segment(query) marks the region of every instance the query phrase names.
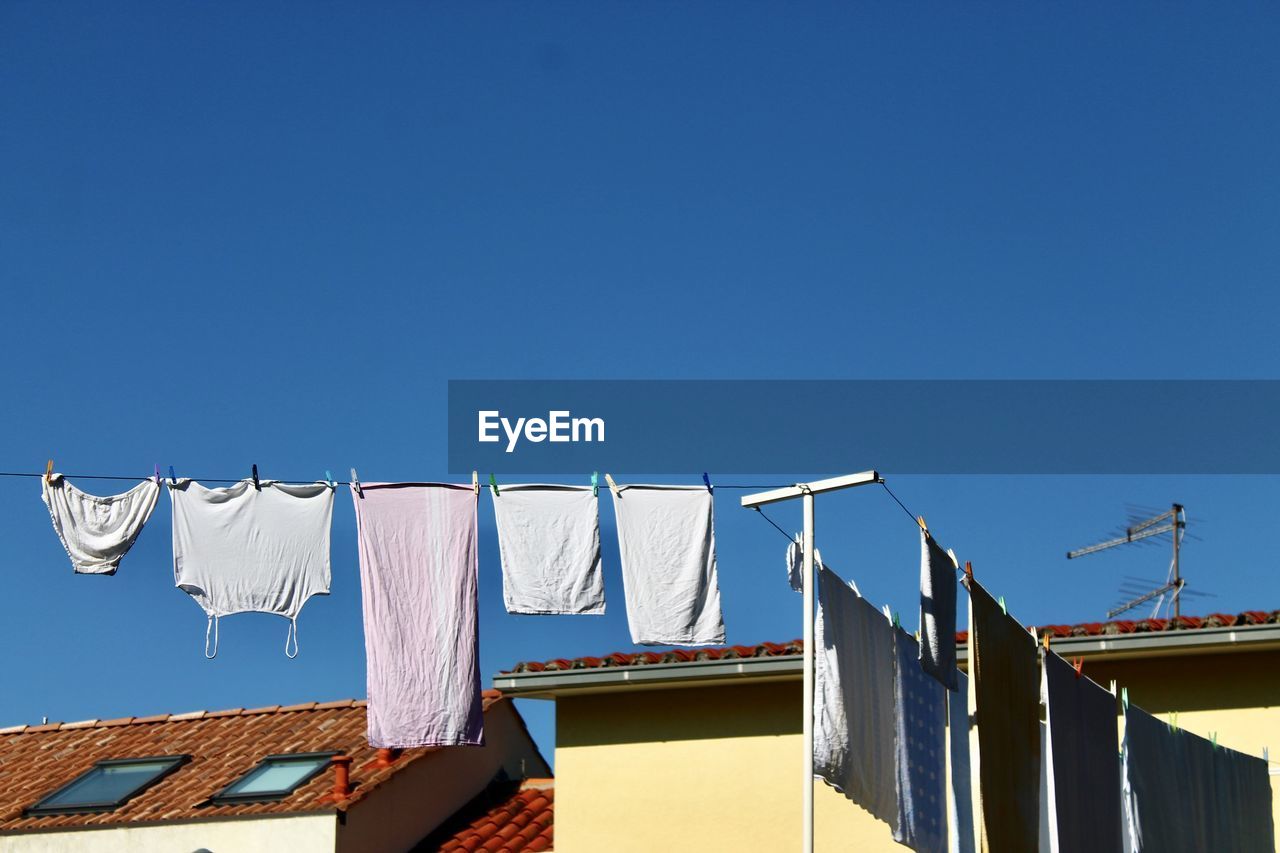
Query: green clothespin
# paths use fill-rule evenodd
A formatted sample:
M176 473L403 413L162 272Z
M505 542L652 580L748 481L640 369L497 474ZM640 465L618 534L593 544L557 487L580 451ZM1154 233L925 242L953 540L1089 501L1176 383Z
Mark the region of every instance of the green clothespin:
M593 472L591 476L591 483L593 492L593 496L598 497L598 472Z
M900 617L899 612L895 611L893 615L893 625L896 629L900 627Z
M1003 613L1007 616L1007 609L1005 599L1003 595L998 598L998 602L1001 607Z
M493 495L496 497L500 496L500 493L498 485L496 481L495 475L491 473L490 476L490 486L492 490Z
M1218 737L1217 732L1213 732L1211 735L1211 742L1214 749L1216 750L1218 745L1217 741Z
M1129 700L1128 691L1127 687L1121 687L1121 699L1123 707L1126 711L1129 707Z

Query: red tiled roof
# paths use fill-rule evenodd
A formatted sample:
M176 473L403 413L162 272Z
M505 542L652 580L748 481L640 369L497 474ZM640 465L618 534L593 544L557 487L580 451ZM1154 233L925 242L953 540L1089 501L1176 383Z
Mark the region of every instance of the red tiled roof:
M784 643L769 643L661 651L617 652L599 657L560 658L542 662L533 661L521 662L506 673L520 673L637 666L665 663L759 657L780 657L803 654L803 642L797 639ZM1236 615L1218 613L1203 617L1186 617L1163 619L1122 620L1064 625L1035 625L1038 637L1047 634L1052 638L1180 631L1227 627L1241 627L1266 624L1280 624L1280 610L1272 611L1249 611ZM957 645L967 645L968 631L959 631L956 635Z
M527 851L549 851L553 849L553 835L554 779L529 779L519 783L495 783L416 848L417 853L432 851L505 851L512 853Z
M165 820L347 810L407 766L435 752L438 748L405 749L389 764L379 760L379 750L367 745L365 700L344 700L332 702L213 711L15 727L0 730L0 831L102 826ZM113 811L87 814L24 816L24 809L88 769L98 760L188 754L192 760ZM351 757L351 795L337 803L333 798L334 772L323 772L280 801L212 806L210 798L269 754L334 751ZM485 713L505 699L496 689L482 693Z

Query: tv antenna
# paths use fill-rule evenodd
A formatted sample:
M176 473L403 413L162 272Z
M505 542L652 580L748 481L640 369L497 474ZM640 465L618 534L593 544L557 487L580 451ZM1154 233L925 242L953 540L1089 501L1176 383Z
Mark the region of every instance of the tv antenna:
M1125 535L1066 553L1067 559L1073 559L1168 533L1172 534L1172 559L1168 575L1164 583L1110 609L1107 613L1109 619L1154 599L1158 599L1153 616L1158 613L1167 596L1171 596L1171 604L1175 618L1180 616L1180 602L1185 582L1180 573L1180 547L1187 523L1183 505L1174 503L1168 511L1136 523L1124 529Z

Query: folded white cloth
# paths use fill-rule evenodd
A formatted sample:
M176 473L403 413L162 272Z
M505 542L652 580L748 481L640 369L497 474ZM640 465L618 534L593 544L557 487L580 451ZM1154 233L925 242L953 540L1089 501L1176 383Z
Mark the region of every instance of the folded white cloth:
M725 636L717 577L714 531L714 507L711 493L704 487L652 485L622 485L614 501L627 613L632 639L636 644L700 646L724 644Z
M508 612L526 614L604 614L605 606L598 521L598 500L591 487L538 484L502 485L493 501L503 575L504 601Z
M147 479L123 494L105 497L91 495L72 486L61 474L54 474L42 480L42 498L49 510L53 525L77 573L114 574L122 558L129 550L154 510L160 490L158 481Z

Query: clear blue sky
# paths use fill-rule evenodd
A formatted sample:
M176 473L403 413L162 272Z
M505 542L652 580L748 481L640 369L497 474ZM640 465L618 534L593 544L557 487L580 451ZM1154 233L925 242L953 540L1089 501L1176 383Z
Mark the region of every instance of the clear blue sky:
M447 378L769 377L1276 378L1280 207L1280 14L1264 5L907 5L661 4L115 4L8 2L0 5L0 250L4 327L0 356L0 469L37 471L51 454L62 471L148 474L154 462L197 476L308 478L356 466L367 479L442 478ZM0 725L363 696L363 653L351 502L340 494L333 534L333 596L311 601L300 618L301 657L283 658L284 620L254 614L225 619L217 661L202 659L204 615L172 582L167 497L115 578L73 577L32 480L0 480L4 541L0 644L7 656ZM1219 594L1197 610L1280 608L1270 545L1280 494L1276 478L914 478L896 479L897 490L1026 622L1095 620L1112 601L1120 574L1162 575L1166 552L1142 548L1067 565L1062 554L1123 522L1126 504L1187 503L1195 534L1184 563L1192 584ZM629 649L609 502L602 501L609 615L599 618L505 616L489 498L481 503L482 662L486 676L519 660ZM783 582L781 537L725 493L717 501L721 583L730 641L785 639L800 634L800 604ZM875 600L914 614L917 539L904 516L880 493L833 496L818 509L823 554ZM553 737L548 706L523 704L544 747Z

